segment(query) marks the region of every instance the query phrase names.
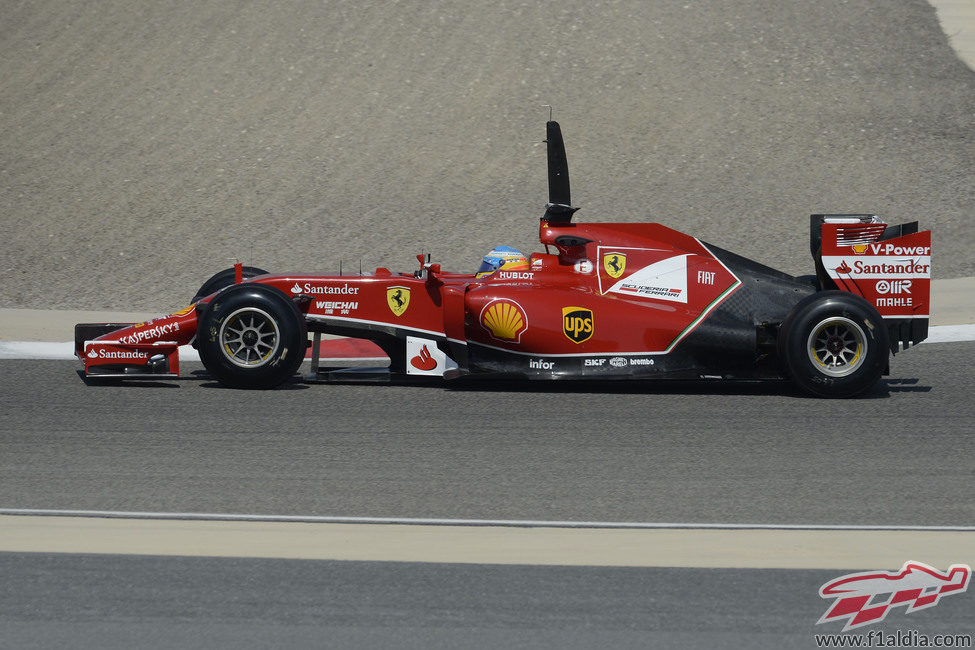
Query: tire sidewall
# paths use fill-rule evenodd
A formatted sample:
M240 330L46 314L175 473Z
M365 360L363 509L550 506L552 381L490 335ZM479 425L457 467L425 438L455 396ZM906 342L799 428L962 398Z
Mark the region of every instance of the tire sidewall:
M227 287L215 296L202 316L197 335L198 348L202 362L210 374L221 383L230 387L260 389L273 388L293 376L304 358L307 342L307 332L303 315L289 298L276 288L266 285L246 283ZM228 359L221 348L220 331L226 320L241 308L258 308L273 319L279 331L279 345L269 360L260 366L251 368L240 367Z
M862 393L875 385L887 367L889 354L889 336L882 318L873 306L862 298L843 291L827 291L811 295L796 305L781 327L779 354L790 377L800 388L820 397L852 397ZM824 373L810 360L807 348L807 342L810 335L819 324L832 317L841 317L851 320L859 326L865 336L863 358L860 365L849 375L837 377Z

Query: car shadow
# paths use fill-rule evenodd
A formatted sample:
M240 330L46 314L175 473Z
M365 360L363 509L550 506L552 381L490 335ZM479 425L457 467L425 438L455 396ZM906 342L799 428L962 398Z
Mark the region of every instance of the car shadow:
M887 392L903 392L926 393L932 391L932 387L928 385L918 385L920 379L916 378L893 378L891 379L883 379L880 383L886 384Z
M497 378L465 377L446 382L430 380L424 384L412 381L387 380L382 382L334 381L306 383L304 377L297 375L271 391L306 390L317 384L392 386L423 386L455 392L497 392L547 394L561 393L580 394L701 395L740 395L773 396L809 399L823 399L804 392L788 380L666 380L601 382L592 380L526 380L522 378ZM142 379L109 378L103 379L87 377L81 369L76 373L88 387L128 387L179 388L180 381L198 381L201 388L223 390L240 390L225 386L213 379L206 370L195 370L184 376L161 381ZM933 391L930 385L919 385L918 378L884 378L868 391L860 395L856 399L879 399L890 398L892 393L925 393Z
M553 393L584 394L589 393L615 394L678 395L682 394L705 395L765 395L804 396L787 381L699 380L669 380L601 382L588 380L581 381L549 380L513 380L465 378L446 383L445 388L451 391Z
M128 379L116 377L108 378L102 378L86 376L83 370L76 370L77 373L86 386L95 388L99 387L134 388L140 387L145 388L179 388L178 382L187 378L169 377L164 380L140 379Z
M200 370L190 373L189 378L204 381L199 386L206 389L231 390L251 390L249 389L242 389L226 386L213 379L205 370ZM278 386L271 389L264 390L276 391L307 390L311 386L303 383L301 377L297 375Z
M514 392L583 394L588 393L659 395L736 395L777 396L802 399L830 399L808 394L787 380L660 380L621 382L571 381L538 381L464 378L447 383L444 388L453 391ZM930 393L932 386L918 385L918 379L881 379L874 387L853 399L889 399L892 393L905 392Z

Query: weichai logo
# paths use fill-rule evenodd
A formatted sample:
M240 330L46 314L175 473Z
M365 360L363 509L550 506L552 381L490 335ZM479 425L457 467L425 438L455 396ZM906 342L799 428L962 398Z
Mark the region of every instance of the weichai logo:
M594 331L594 323L593 312L588 309L580 307L571 306L562 308L563 324L563 331L566 337L578 344L588 340L592 335Z

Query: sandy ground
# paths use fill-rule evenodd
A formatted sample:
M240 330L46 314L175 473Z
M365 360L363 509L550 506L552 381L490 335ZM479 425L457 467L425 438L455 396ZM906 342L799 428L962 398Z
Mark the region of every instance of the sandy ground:
M932 0L931 4L935 7L943 30L949 38L949 42L960 58L971 68L975 71L975 4L969 0Z
M545 197L543 124L553 103L567 139L575 200L581 220L656 220L794 274L809 272L808 213L874 211L896 222L917 219L934 230L935 278L975 276L971 222L975 209L975 74L953 53L932 6L920 0L825 0L821 2L583 0L425 3L299 2L287 5L163 0L151 3L34 1L4 3L0 40L0 307L159 311L186 303L206 277L237 259L273 270L335 270L339 265L409 269L421 250L455 270L473 269L483 252L502 242L532 251Z

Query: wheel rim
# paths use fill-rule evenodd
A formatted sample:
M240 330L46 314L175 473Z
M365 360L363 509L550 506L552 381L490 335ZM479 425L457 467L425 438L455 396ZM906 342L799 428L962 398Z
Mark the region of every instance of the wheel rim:
M810 361L823 373L837 378L854 373L865 361L866 338L865 333L859 325L850 319L842 317L831 317L820 322L812 330L807 340L807 351Z
M219 339L224 356L233 364L246 368L254 368L262 366L272 359L280 344L280 334L277 322L266 312L258 308L251 307L240 309L232 313L224 320L219 333Z

